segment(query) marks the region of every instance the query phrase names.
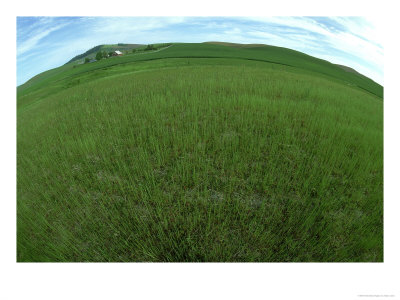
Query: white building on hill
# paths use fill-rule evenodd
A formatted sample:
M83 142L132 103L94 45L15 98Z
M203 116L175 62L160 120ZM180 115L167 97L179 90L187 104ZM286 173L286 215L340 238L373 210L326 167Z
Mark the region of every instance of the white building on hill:
M113 52L112 56L122 56L123 54L121 51L117 50Z

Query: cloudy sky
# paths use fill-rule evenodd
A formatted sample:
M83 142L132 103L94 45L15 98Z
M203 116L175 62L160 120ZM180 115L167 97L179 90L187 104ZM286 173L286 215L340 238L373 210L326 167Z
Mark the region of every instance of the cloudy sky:
M65 63L75 56L99 44L132 43L144 44L168 42L193 42L220 41L242 43L259 43L291 48L331 62L348 66L369 77L379 83L383 85L383 29L377 20L357 17L216 17L17 17L17 85L21 84L37 74Z

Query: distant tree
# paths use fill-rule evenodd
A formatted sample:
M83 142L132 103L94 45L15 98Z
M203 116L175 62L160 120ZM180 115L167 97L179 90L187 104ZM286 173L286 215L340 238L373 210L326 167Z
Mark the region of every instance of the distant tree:
M105 58L109 57L108 56L107 52L105 51L102 52L102 57Z
M97 52L95 59L98 61L102 59L103 57L102 52Z
M148 46L144 49L147 50L154 50L154 45L151 44L147 45Z
M87 56L84 61L84 63L89 63L90 60Z
M107 53L109 54L107 55L112 56L113 54L113 52L111 51Z
M135 53L136 51L136 49L132 49L132 53Z

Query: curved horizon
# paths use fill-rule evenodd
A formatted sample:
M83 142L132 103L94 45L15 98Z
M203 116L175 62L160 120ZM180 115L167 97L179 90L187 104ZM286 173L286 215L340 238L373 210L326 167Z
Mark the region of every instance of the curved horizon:
M98 45L123 43L146 44L177 42L175 37L179 35L181 43L200 43L210 41L247 44L262 44L292 49L328 61L332 63L349 67L383 86L383 48L379 33L381 29L372 21L357 17L334 18L330 17L275 17L265 18L251 17L247 18L243 17L17 17L17 86L21 85L40 73L61 66L74 57Z

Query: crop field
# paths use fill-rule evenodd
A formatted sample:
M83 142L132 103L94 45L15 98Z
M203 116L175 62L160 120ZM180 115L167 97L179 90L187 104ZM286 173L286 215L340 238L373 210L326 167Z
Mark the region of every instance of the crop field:
M17 261L24 262L285 262L383 262L383 112L382 87L361 75L348 72L335 66L288 49L280 57L278 47L239 48L209 44L183 44L176 44L162 51L140 55L128 55L81 66L68 65L44 73L18 88L17 111Z

